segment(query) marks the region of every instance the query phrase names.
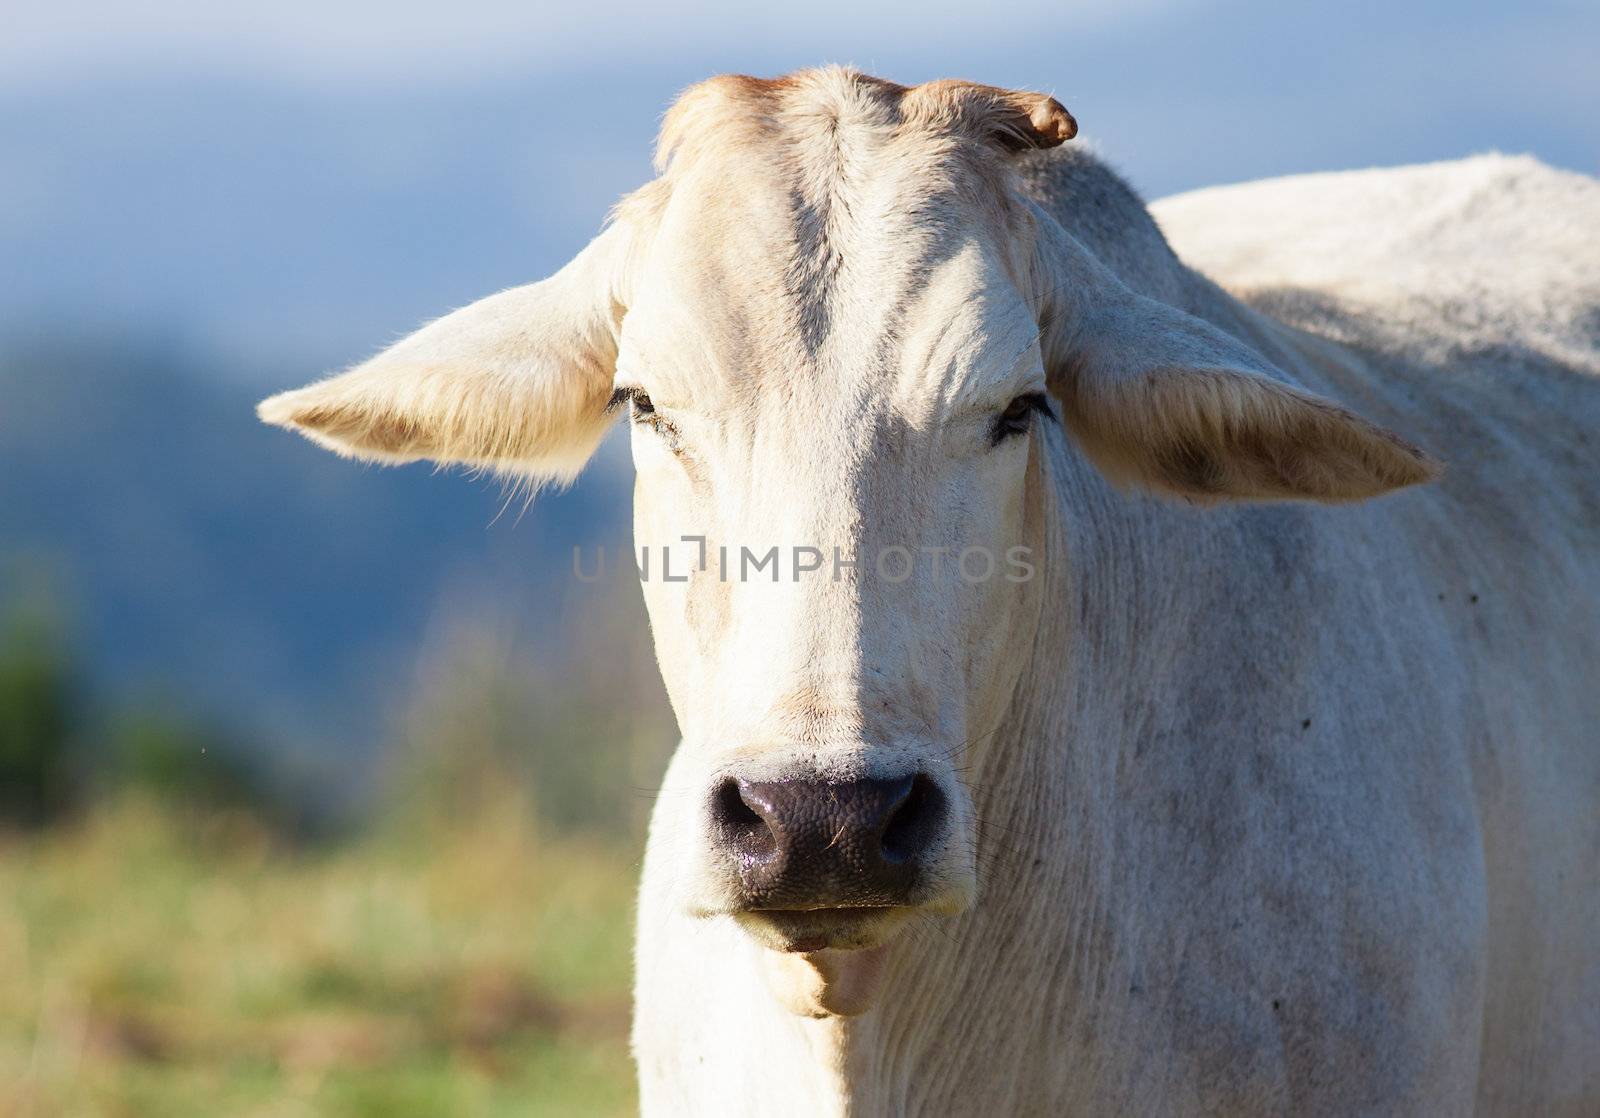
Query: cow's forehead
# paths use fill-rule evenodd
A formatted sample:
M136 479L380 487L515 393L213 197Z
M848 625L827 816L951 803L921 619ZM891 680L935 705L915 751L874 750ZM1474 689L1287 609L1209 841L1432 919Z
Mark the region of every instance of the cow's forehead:
M1012 200L1002 154L960 136L907 122L874 85L847 74L826 76L757 110L736 90L667 123L665 141L675 152L661 178L624 204L621 217L640 227L644 245L630 309L632 334L647 338L658 377L692 372L701 391L771 373L790 381L809 374L866 378L886 392L906 389L905 383L991 365L990 344L1004 350L1004 373L1026 343L1027 313L1018 289L1021 211Z

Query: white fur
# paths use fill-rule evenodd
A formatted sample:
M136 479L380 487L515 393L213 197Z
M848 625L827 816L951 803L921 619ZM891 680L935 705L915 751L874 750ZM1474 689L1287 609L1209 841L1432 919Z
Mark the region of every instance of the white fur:
M1157 209L1177 245L1237 295L1181 264L1123 183L1090 157L1013 151L1070 137L1070 118L1046 99L949 83L907 89L833 69L771 82L722 78L687 93L664 129L663 174L619 209L626 250L597 255L545 296L501 304L493 331L430 327L430 402L416 406L415 360L379 363L267 411L345 449L399 414L441 458L477 462L510 431L537 432L567 469L604 423L599 366L655 402L634 427L637 541L684 571L703 536L711 568L645 586L659 658L684 735L654 812L640 899L634 1042L648 1114L1582 1115L1600 1111L1600 687L1600 503L1594 484L1600 290L1600 184L1513 159L1284 181L1177 198ZM927 772L952 805L917 907L864 926L847 950L781 957L757 940L711 844L706 798L724 775L857 774ZM722 582L715 556L774 545L836 548L858 560L886 547L1032 549L1036 578L888 582L861 572ZM1049 388L1066 421L992 446L992 420L1017 395ZM487 437L437 419L436 394L482 393ZM532 434L499 466L552 472ZM1447 463L1441 483L1364 501L1435 476L1433 462L1393 431ZM1206 506L1112 489L1100 473ZM538 343L508 360L495 332Z

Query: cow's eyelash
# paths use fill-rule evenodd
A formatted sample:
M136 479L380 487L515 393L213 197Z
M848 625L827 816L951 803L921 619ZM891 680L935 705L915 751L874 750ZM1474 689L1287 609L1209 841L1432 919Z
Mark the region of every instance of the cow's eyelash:
M681 437L676 427L664 417L658 414L650 397L643 389L636 386L623 386L615 389L607 404L607 412L612 411L626 404L629 408L631 422L638 426L649 427L660 437L671 451L677 453L682 450Z
M619 386L614 389L606 405L606 412L612 412L620 408L625 404L630 405L634 414L654 414L654 406L646 392L638 386Z
M1033 392L1021 395L1014 399L1005 410L994 418L990 431L991 446L996 446L1014 436L1027 433L1035 415L1042 415L1055 419L1054 409L1047 395L1041 392Z

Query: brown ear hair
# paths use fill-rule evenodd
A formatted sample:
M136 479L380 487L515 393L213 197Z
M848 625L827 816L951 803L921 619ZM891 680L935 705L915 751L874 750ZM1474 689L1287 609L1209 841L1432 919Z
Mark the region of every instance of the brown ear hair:
M1356 501L1436 478L1440 466L1416 446L1335 402L1303 389L1249 346L1207 322L1129 289L1041 210L1034 213L1041 226L1041 269L1050 285L1042 315L1041 339L1050 387L1062 404L1064 421L1087 456L1108 479L1205 504L1226 499Z
M1163 368L1128 377L1107 376L1084 365L1078 375L1053 377L1051 385L1062 402L1064 419L1086 454L1109 479L1202 503L1224 500L1312 500L1334 503L1361 500L1436 478L1440 469L1425 453L1391 432L1330 401L1244 368L1208 367Z

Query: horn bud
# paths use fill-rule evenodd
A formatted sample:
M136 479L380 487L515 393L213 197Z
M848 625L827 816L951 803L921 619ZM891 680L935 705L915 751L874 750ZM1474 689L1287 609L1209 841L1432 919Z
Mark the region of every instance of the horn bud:
M1023 97L1035 97L1036 101L1028 115L1028 120L1036 139L1036 147L1053 147L1075 137L1078 130L1077 120L1054 98L1046 95L1032 94L1019 94Z

